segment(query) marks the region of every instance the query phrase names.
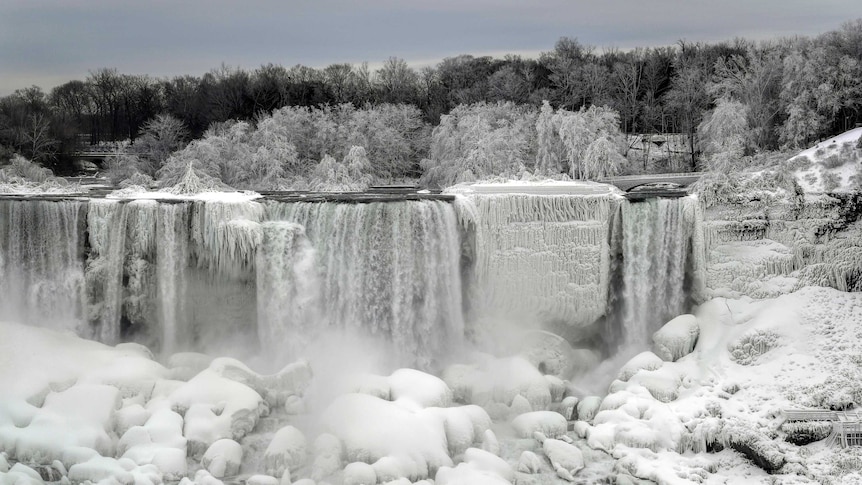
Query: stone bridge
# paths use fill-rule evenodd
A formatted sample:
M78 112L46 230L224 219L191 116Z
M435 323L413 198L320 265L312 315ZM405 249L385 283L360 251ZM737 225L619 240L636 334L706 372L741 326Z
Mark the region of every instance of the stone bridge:
M660 174L638 175L611 177L599 180L598 182L610 184L615 186L621 190L628 192L639 186L650 184L666 182L678 184L681 188L686 188L701 178L706 172L689 172L687 173L672 173Z

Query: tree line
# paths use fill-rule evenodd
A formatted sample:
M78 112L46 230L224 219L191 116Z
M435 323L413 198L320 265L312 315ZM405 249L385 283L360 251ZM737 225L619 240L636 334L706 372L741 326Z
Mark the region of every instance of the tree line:
M348 105L368 113L384 113L376 107L411 107L410 123L419 122L416 139L407 155L407 167L394 170L373 168L372 173L417 176L438 165L423 161L449 156L443 148L432 154L433 130L452 134L453 129L485 129L459 120L472 106L514 105L538 118L543 109L573 113L603 106L615 112L621 133L682 133L690 140L690 168L697 168L702 147L698 127L712 120L713 111L722 106L739 106L746 122L737 152L746 153L805 146L817 139L852 128L862 121L862 22L861 18L817 37L792 37L760 42L738 39L715 43L678 42L675 46L626 50L598 50L571 38L561 38L551 50L532 60L513 55L499 58L464 55L445 59L437 65L414 70L403 59L391 58L374 72L366 65L335 64L319 69L298 65L291 67L269 64L250 71L223 65L201 76L188 75L165 78L126 74L110 68L95 69L83 80L73 80L45 92L37 86L20 89L0 99L0 162L17 153L59 173L70 172L73 152L82 144L128 140L134 145L159 114L180 121L184 142L199 139L210 129L226 122L248 124L249 130L284 107L332 111ZM336 158L349 154L352 144L340 147L341 154L313 152L317 163L327 154ZM564 161L561 171L571 170L575 161L559 145ZM375 159L374 149L364 146L371 167L383 162ZM531 154L523 158L531 170L540 160ZM493 115L496 123L505 123L506 115Z

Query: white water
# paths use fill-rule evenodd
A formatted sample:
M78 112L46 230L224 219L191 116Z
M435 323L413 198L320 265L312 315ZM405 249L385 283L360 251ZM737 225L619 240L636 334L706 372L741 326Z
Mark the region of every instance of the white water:
M696 275L689 274L689 287L685 286L688 268L691 274L699 270L699 257L689 258L693 254L699 254L696 231L697 201L691 198L676 199L652 199L635 203L623 202L620 207L622 230L622 297L619 301L622 306L622 325L623 347L647 348L651 343L651 335L663 324L686 311L692 287L700 282Z
M131 339L155 346L164 354L193 349L245 355L259 348L286 361L297 358L316 335L341 330L389 342L396 362L430 368L456 351L466 335L475 339L491 338L504 320L518 328L550 325L580 331L618 307L625 344L646 346L650 335L660 324L685 311L691 288L686 286L692 242L698 240L696 200L657 200L631 204L608 195L476 194L452 204L440 201L409 201L364 204L275 202L178 202L89 200L84 227L82 202L1 201L0 264L4 288L0 317L54 325L109 343ZM611 243L611 222L619 206L621 240ZM89 251L84 264L83 226L89 235ZM467 301L462 303L462 277L466 286ZM623 265L612 265L614 255L622 257Z
M0 205L0 292L0 318L31 322L42 326L84 333L81 322L84 317L84 265L81 259L82 247L81 217L85 217L86 205L76 201L62 201L58 202L1 200Z

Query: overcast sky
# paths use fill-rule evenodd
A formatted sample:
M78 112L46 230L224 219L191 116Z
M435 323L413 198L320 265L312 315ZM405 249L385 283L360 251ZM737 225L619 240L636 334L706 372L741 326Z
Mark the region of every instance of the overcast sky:
M742 37L758 39L790 35L814 35L840 27L843 22L862 16L859 0L352 0L0 0L0 96L36 83L46 90L71 79L85 79L90 70L115 66L120 72L160 77L182 74L201 74L223 63L251 70L267 63L321 67L340 62L379 64L390 56L401 57L414 66L428 65L457 54L496 55L515 53L531 57L552 49L556 40L565 35L600 48L670 45L681 39L692 41L715 41Z

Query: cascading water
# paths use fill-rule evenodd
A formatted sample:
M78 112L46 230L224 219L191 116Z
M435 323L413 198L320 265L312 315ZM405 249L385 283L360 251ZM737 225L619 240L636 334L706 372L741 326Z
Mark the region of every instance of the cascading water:
M83 247L82 219L86 217L86 204L78 201L34 201L0 200L0 299L0 318L17 320L36 325L84 333L80 326L85 313Z
M330 330L349 330L388 341L397 352L396 360L427 368L452 351L465 337L464 321L509 319L517 326L549 326L574 341L594 342L597 321L617 321L610 344L645 346L658 325L685 311L698 282L698 206L693 198L630 203L606 193L600 195L476 193L452 203L431 200L363 203L251 201L179 201L175 202L99 200L81 201L0 201L1 316L66 329L109 343L132 339L156 346L165 355L188 348L224 352L262 347L268 354L296 358L310 338ZM466 334L480 340L495 328L471 327ZM468 300L462 302L462 278Z
M188 342L190 337L182 326L188 317L186 310L187 305L186 272L189 262L189 253L187 233L189 224L188 204L164 204L159 206L157 227L155 232L158 236L157 263L157 278L159 317L161 329L161 349L164 354L169 355Z
M641 202L621 201L619 214L622 233L615 240L621 246L614 252L623 259L618 266L619 273L615 279L619 286L610 290L622 292L616 296L618 322L621 328L621 342L617 342L622 348L647 347L651 344L651 336L662 324L679 315L686 312L691 303L692 292L701 280L697 274L702 264L695 255L701 253L702 238L697 235L697 201L689 197L677 199L651 199Z
M452 350L463 336L463 324L459 267L460 249L454 210L449 204L438 201L420 201L360 204L276 203L268 205L268 219L290 221L302 225L316 251L317 265L320 275L323 327L354 329L366 334L390 339L402 359L412 357L422 368L433 365L434 360ZM277 320L264 316L266 322Z
M270 221L262 224L263 238L257 253L257 281L258 331L262 349L270 356L284 355L286 363L308 344L314 332L314 325L321 318L320 293L321 288L316 263L316 253L305 234L303 226L292 222Z

